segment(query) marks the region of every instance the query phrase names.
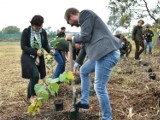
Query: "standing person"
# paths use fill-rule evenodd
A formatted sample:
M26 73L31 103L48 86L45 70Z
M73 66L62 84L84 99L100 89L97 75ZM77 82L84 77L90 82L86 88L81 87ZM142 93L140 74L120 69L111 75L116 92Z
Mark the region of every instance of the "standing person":
M80 35L73 36L71 35L66 35L66 39L67 41L71 41L76 43L80 43L84 44L86 54L89 58L91 60L95 61L95 77L94 88L98 97L102 112L102 120L111 120L112 118L110 103L109 96L106 88L112 68L116 65L120 57L120 53L119 48L121 47L121 43L119 39L113 36L105 24L100 17L90 10L83 10L80 12L75 8L68 8L65 13L64 17L68 24L72 26L79 26L81 27L81 31ZM76 107L81 108L88 109L89 107L89 93L89 77L81 78L84 77L80 74L82 85L81 83L82 90L81 88L82 95L80 100L76 105ZM88 67L93 67L89 65Z
M53 56L57 63L57 65L55 71L53 75L53 78L58 78L60 74L64 72L65 71L65 67L66 63L65 56L66 52L68 52L68 43L66 43L66 41L62 39L59 41L60 43L56 49L55 50L55 54ZM65 27L61 27L61 29L59 33L56 35L60 38L64 38L66 36L65 33L66 28Z
M132 34L132 39L134 40L136 49L135 54L135 60L141 60L140 56L143 51L144 51L145 47L145 41L143 35L143 29L142 31L143 28L142 27L144 23L144 21L143 20L139 20L138 23L138 25L134 27ZM141 49L139 48L142 47Z
M51 53L54 54L54 50L51 50L48 44L47 35L46 31L42 28L42 25L44 21L43 17L40 15L35 15L31 20L31 26L28 27L23 30L21 38L21 45L22 53L21 58L22 76L23 78L30 79L28 86L27 98L30 103L32 103L34 102L34 98L36 95L34 88L35 84L37 84L39 80L39 73L42 80L46 75L45 64L44 57L42 51L37 49L34 44L36 41L38 44L39 48L44 48L46 51ZM35 61L39 59L39 63L38 61Z
M61 37L65 37L66 36L65 33L66 28L65 27L61 27L61 28L60 32L56 35L61 38Z
M144 32L144 37L146 41L146 47L144 51L146 55L147 50L147 46L149 48L148 53L151 54L152 54L152 38L154 35L153 31L151 30L150 29L150 25L146 25L146 30Z

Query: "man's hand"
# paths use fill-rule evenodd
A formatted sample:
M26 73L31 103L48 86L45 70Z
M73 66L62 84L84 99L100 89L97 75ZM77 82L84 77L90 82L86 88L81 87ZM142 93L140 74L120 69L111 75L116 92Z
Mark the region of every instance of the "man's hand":
M55 54L55 50L50 50L50 53L54 55Z
M80 74L79 70L80 66L78 63L75 63L73 68L73 72L75 75L79 75Z
M72 41L72 35L68 34L67 36L66 34L65 40L68 41Z
M37 52L37 56L39 56L39 57L43 54L41 50L38 50Z
M79 69L80 71L79 67L73 67L73 74L78 75L80 74L80 72Z

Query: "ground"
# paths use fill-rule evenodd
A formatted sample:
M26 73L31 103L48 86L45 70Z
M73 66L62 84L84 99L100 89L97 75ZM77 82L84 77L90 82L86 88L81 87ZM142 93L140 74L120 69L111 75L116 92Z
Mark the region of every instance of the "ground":
M110 79L107 87L110 98L113 116L113 120L160 120L160 49L154 49L152 55L142 55L142 62L138 62L133 59L134 50L133 49L127 61L123 58L119 61L118 65L114 68ZM34 116L27 114L27 110L28 104L26 100L26 89L28 84L28 80L22 79L21 74L21 67L20 62L21 50L19 44L9 43L0 43L0 77L1 75L0 83L0 120L70 120L69 112L73 110L72 86L69 84L61 84L59 97L64 100L64 110L60 111L55 111L54 103L55 97L51 97L47 102L43 104L40 113ZM98 101L96 95L90 97L90 109L86 111L82 110L79 111L79 116L76 120L97 120L101 119L101 113ZM151 67L156 75L156 80L149 79L149 74L147 71ZM80 93L80 88L80 84L76 84L77 92ZM80 95L78 94L77 98L79 101ZM92 81L91 90L93 87L93 79ZM92 74L92 78L95 76Z

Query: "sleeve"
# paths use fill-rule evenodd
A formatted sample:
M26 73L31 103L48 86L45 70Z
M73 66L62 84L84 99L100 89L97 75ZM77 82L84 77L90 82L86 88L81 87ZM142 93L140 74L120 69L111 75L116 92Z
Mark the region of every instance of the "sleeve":
M76 61L79 65L82 65L86 55L85 47L83 45L82 48L81 48L77 58Z
M133 29L132 34L132 39L135 40L137 31L137 27L136 25Z
M26 29L24 30L23 30L21 38L21 49L26 53L32 55L37 55L37 49L29 47L31 46L26 43L30 43L28 42L29 40L29 36L28 38L29 34Z
M95 21L95 18L89 11L85 10L86 11L82 11L80 14L80 18L79 19L81 20L78 20L82 22L81 26L81 30L80 35L76 35L74 38L74 42L79 43L85 43L89 42L92 36L92 33Z

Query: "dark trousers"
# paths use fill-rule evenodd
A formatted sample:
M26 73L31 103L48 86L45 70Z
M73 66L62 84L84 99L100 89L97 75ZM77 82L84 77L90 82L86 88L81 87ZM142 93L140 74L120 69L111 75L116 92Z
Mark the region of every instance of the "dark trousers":
M135 54L135 59L140 59L140 55L145 49L145 45L143 40L136 41L135 39L135 45L136 49ZM141 50L140 48L141 46Z
M27 99L28 98L32 97L30 96L35 96L36 94L34 88L35 84L37 84L39 80L39 72L37 66L35 66L37 65L33 66L33 70L32 77L31 75L30 81L28 85Z

